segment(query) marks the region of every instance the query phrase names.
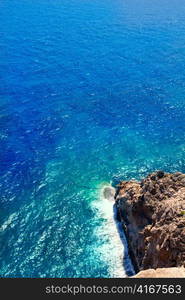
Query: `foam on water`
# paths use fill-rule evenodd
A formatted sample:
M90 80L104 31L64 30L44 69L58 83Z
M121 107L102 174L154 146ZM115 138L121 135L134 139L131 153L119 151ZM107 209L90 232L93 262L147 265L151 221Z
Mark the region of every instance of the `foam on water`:
M0 227L0 233L4 231L10 226L12 227L14 225L12 224L15 219L16 219L17 215L16 213L12 213L5 221Z
M92 202L92 207L96 210L97 214L97 218L103 218L104 220L102 225L95 229L96 234L98 239L102 241L102 243L97 250L102 258L106 261L109 267L109 272L111 275L111 277L118 278L127 277L128 273L129 275L134 274L134 270L131 262L129 257L127 243L122 227L120 222L117 221L115 216L116 212L114 196L115 190L110 184L106 184L101 186L99 196L96 201Z

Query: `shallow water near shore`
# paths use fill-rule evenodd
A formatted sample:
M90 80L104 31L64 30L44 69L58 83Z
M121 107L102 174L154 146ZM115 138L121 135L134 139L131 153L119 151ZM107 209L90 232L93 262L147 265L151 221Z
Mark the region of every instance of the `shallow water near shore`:
M185 0L154 1L146 0L71 0L1 0L0 5L1 51L0 74L0 194L0 277L125 277L127 272L132 272L132 266L127 262L121 266L125 250L114 220L113 206L101 194L105 186L115 185L122 179L140 179L152 171L159 169L169 172L179 171L185 173L185 121L185 70L184 66L185 44Z

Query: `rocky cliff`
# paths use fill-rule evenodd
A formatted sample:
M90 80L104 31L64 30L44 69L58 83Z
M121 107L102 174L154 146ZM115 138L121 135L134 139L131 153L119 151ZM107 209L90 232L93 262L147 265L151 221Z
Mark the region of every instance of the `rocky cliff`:
M165 173L162 171L158 171L147 176L146 178L139 182L135 181L122 181L117 188L115 197L118 214L118 218L123 222L123 226L128 240L131 256L135 266L136 271L147 269L151 269L173 267L185 267L185 174L179 173Z

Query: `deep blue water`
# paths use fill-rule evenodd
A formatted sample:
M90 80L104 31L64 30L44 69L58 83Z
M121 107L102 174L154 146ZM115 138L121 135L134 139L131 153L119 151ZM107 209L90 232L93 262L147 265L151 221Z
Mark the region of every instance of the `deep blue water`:
M140 178L157 169L185 172L185 17L185 0L15 0L0 0L0 196L0 276L8 277L116 277L115 262L118 248L114 245L114 228L111 237L111 224L105 201L101 199L101 189L106 185L117 182L121 179Z

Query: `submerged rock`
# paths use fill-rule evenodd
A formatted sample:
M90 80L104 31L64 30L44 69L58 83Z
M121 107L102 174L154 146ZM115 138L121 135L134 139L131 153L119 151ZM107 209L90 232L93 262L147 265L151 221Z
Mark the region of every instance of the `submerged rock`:
M185 216L184 212L185 208L185 174L179 173L164 173L162 170L149 175L140 182L134 181L123 181L118 185L115 197L118 214L118 218L123 221L124 230L125 230L134 264L137 271L145 269L152 269L172 267L178 267L185 266Z
M106 186L103 191L103 194L104 198L110 201L114 201L115 189L114 188L110 186Z

